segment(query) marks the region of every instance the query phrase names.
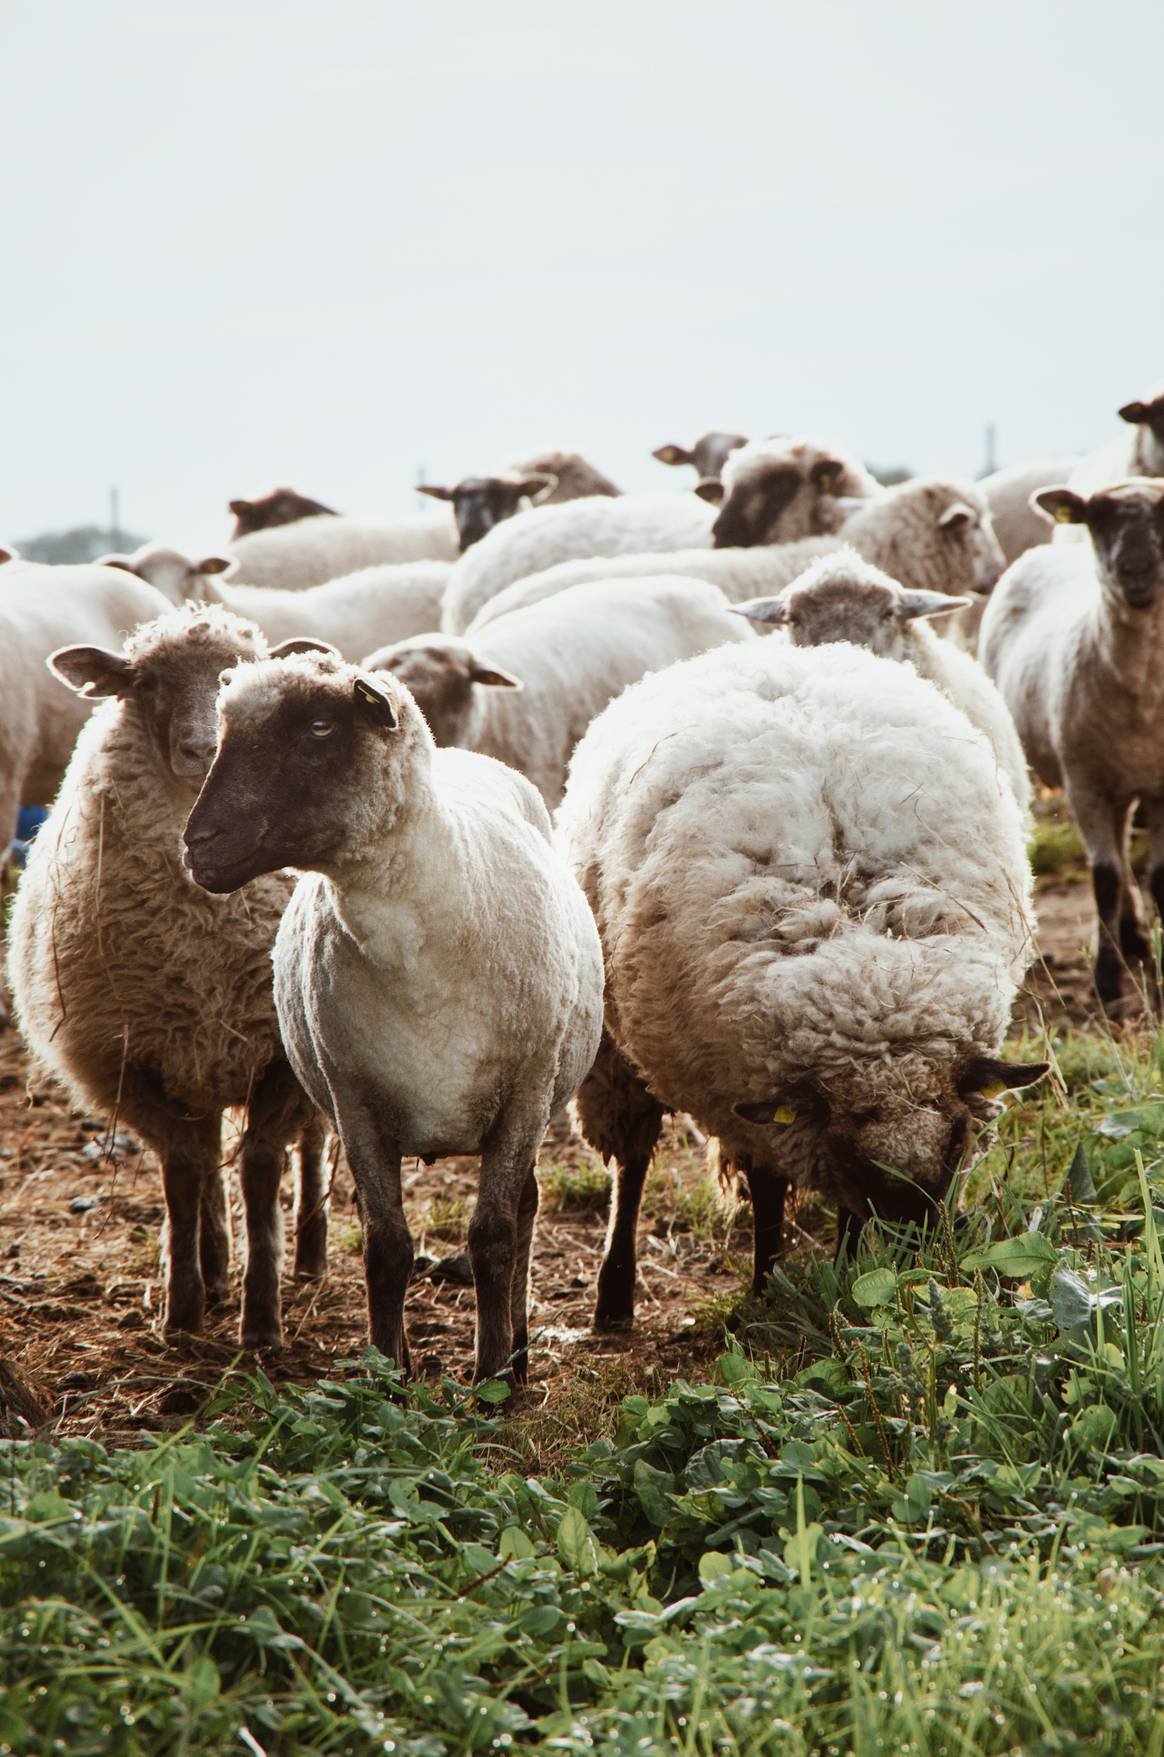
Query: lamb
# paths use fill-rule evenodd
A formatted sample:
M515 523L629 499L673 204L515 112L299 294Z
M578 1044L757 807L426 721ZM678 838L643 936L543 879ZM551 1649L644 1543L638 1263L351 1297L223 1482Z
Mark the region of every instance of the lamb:
M739 529L745 543L778 543L810 531L834 530L844 516L837 499L861 487L860 466L809 442L791 439L745 447L728 461L730 501L716 519L696 496L626 496L614 501L590 500L564 507L536 508L511 520L481 541L454 569L446 599L442 625L447 632L460 633L470 626L479 609L512 582L568 559L705 548L722 539L715 534L729 527ZM700 484L705 496L717 485Z
M999 776L1008 781L1025 819L1029 816L1031 789L1026 760L1007 706L975 660L935 634L926 621L971 605L972 599L904 588L886 574L862 560L851 548L820 559L777 596L744 601L735 610L759 625L784 628L794 646L811 647L842 641L867 648L881 657L907 663L936 686L986 735L994 752Z
M1047 1064L1017 1068L997 1058L1018 983L1031 955L1030 879L1020 814L1010 789L999 787L988 741L929 683L907 668L848 645L806 650L771 641L713 651L642 680L605 709L577 748L557 821L559 842L595 911L606 962L605 1033L595 1066L578 1093L576 1111L587 1140L618 1169L595 1321L601 1330L632 1322L638 1201L665 1110L686 1112L718 1142L719 1163L747 1181L754 1210L754 1286L759 1292L781 1247L787 1184L813 1188L838 1203L841 1240L851 1240L871 1213L896 1221L925 1219L944 1198L993 1093L1037 1079Z
M748 443L748 436L712 430L704 434L689 448L670 443L655 449L651 456L670 466L693 465L699 479L714 479L722 477L724 465L730 454Z
M726 458L721 479L704 479L696 486L696 494L721 508L712 531L714 547L740 547L787 542L840 530L855 500L876 499L881 493L880 485L861 463L835 446L780 435L771 439L747 442Z
M167 601L147 584L97 564L49 565L14 559L5 564L0 599L0 768L0 845L7 850L21 804L49 804L61 783L77 736L90 713L92 703L62 691L45 667L51 652L71 640L119 643L126 631L167 611Z
M1057 545L1028 552L1006 572L992 599L981 628L981 661L1008 705L1031 766L1046 785L1063 787L1088 852L1099 925L1094 981L1102 1005L1113 1010L1121 1000L1124 964L1145 961L1150 953L1127 851L1131 820L1138 800L1150 834L1147 887L1158 912L1164 915L1164 693L1160 679L1164 651L1164 480L1140 478L1083 496L1064 486L1041 491L1034 498L1048 518L1081 526L1089 535L1091 548Z
M298 519L293 523L255 531L232 541L230 553L238 561L237 581L251 585L302 590L374 565L429 560L452 561L459 552L455 521L444 509L439 514L403 516L393 520L357 520L326 513Z
M497 621L475 641L442 634L422 635L383 649L364 660L367 670L390 672L408 687L423 713L439 747L458 746L491 755L527 775L552 811L562 796L570 754L590 722L616 694L647 672L749 633L717 589L691 578L645 580L633 597L617 586L565 593Z
M492 475L466 477L453 486L420 485L417 492L451 503L458 529L461 554L482 538L495 525L532 505L560 504L591 496L619 497L621 491L577 453L550 452Z
M734 602L777 593L817 560L848 545L910 590L943 592L951 596L989 592L1005 565L983 499L969 484L917 478L887 490L849 517L840 536L810 538L794 543L736 549L697 549L567 562L509 586L481 608L469 631L473 635L502 615L577 585L669 573L685 573L714 583Z
M274 1346L280 1341L281 1219L277 1194L286 1146L301 1141L301 1182L297 1229L297 1271L321 1275L327 1246L318 1126L281 1050L271 989L270 948L293 881L278 873L257 880L229 901L211 900L188 880L181 865L181 830L214 754L214 697L220 672L267 655L259 630L215 606L167 613L137 631L120 654L89 645L64 647L51 658L55 676L88 699L106 698L82 732L58 799L32 846L9 930L8 972L19 1027L38 1065L61 1080L77 1104L129 1122L161 1159L167 1215L165 1333L200 1330L206 1304L224 1292L230 1242L221 1175L221 1112L235 1106L248 1110L239 1163L248 1238L240 1333L245 1347Z
M537 1203L536 1156L549 1117L574 1091L592 1063L601 1030L602 966L595 927L578 886L551 847L546 809L526 779L479 753L436 749L419 708L399 681L315 654L238 668L219 693L219 752L186 829L187 862L197 882L217 895L290 865L303 873L280 928L274 950L276 1004L290 1060L302 1084L337 1127L356 1182L362 1220L371 1342L407 1371L404 1301L414 1253L401 1200L402 1156L481 1153L479 1197L468 1235L477 1299L476 1377L527 1376L529 1260Z
M339 516L333 508L307 497L288 487L278 487L255 500L239 498L230 500L228 506L235 520L231 541L254 532L286 525L315 515Z
M437 628L450 569L449 563L434 561L380 565L301 591L235 584L236 562L229 556L207 556L195 561L166 545L148 544L131 554L106 556L107 563L124 569L151 583L172 602L215 602L256 624L272 645L293 638L312 638L331 644L347 658L357 659L371 647Z

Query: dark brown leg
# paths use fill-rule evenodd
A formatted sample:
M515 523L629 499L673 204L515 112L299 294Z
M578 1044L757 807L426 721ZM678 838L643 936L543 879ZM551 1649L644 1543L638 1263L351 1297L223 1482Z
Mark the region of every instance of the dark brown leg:
M327 1268L328 1183L323 1160L323 1121L314 1114L301 1132L298 1151L299 1170L295 1225L295 1273L298 1278L323 1279Z
M531 1171L522 1190L517 1210L515 1255L511 1305L512 1327L513 1377L518 1386L528 1383L528 1366L530 1266L539 1195L536 1174Z
M603 1261L599 1274L594 1325L600 1331L627 1328L633 1325L637 1222L644 1182L661 1128L664 1110L604 1032L596 1062L574 1101L583 1136L607 1162L615 1161L613 1196Z
M745 1170L753 1211L754 1259L752 1288L753 1294L763 1294L774 1263L784 1250L784 1215L785 1203L789 1182L766 1166L749 1164Z
M200 1219L199 1252L207 1306L212 1307L222 1303L227 1296L231 1243L230 1223L223 1170L216 1168L209 1173L203 1186Z
M280 1278L283 1247L283 1231L279 1192L289 1146L310 1118L308 1102L285 1060L278 1058L268 1065L252 1092L240 1154L240 1177L246 1221L247 1247L239 1338L247 1348L278 1347L282 1340Z

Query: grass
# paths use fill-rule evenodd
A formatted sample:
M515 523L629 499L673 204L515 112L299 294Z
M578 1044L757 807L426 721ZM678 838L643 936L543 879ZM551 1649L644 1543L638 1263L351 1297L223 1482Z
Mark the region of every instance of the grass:
M997 1143L973 1174L971 1214L921 1243L871 1228L855 1263L790 1260L774 1277L771 1299L704 1316L727 1334L714 1368L667 1385L646 1363L582 1355L570 1406L513 1418L453 1387L407 1388L372 1354L340 1382L278 1391L262 1378L227 1381L188 1429L130 1452L26 1439L0 1448L0 1750L22 1753L408 1753L423 1757L520 1747L538 1753L909 1754L916 1757L1164 1753L1164 1096L1160 1039L1056 1038L1056 1081L1008 1108Z

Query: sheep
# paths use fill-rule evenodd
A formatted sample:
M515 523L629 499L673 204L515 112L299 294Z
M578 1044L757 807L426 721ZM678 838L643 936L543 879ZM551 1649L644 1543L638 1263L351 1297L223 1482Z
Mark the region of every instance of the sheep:
M239 498L230 500L228 506L235 519L234 529L231 534L232 541L254 532L286 525L315 515L339 516L333 508L307 497L288 487L278 487L255 500Z
M119 654L96 646L67 646L52 655L52 670L70 689L103 702L80 736L58 799L32 846L9 926L8 972L19 1028L37 1064L60 1079L77 1104L128 1121L160 1158L167 1213L165 1334L199 1331L207 1302L223 1292L230 1250L221 1175L221 1111L247 1107L239 1164L248 1236L240 1331L245 1347L277 1346L281 1336L279 1278L282 1242L278 1190L285 1147L298 1137L302 1145L296 1270L321 1275L327 1253L318 1125L280 1047L269 962L277 925L293 885L288 874L264 876L229 901L210 901L182 871L180 834L215 752L214 702L220 672L267 656L259 629L216 607L186 607L143 626Z
M1132 432L1086 455L1075 463L1075 467L1058 478L1078 494L1085 496L1117 482L1135 478L1164 477L1164 387L1158 387L1143 398L1130 401L1118 410L1119 417L1133 428ZM1086 543L1086 534L1081 526L1065 520L1054 526L1055 541Z
M692 465L700 480L721 478L726 460L732 452L749 443L746 435L711 430L703 435L689 448L673 443L666 444L654 450L652 456L659 461L671 466Z
M476 642L444 634L421 635L375 652L364 661L366 670L391 672L407 686L423 712L438 746L455 745L489 754L526 774L552 811L562 796L570 753L592 719L622 689L649 671L749 633L717 589L687 577L649 581L631 597L618 587L566 593L495 622Z
M1057 545L1028 552L1005 573L988 608L981 630L981 661L1008 705L1031 766L1046 786L1063 787L1088 853L1099 928L1094 973L1095 991L1106 1010L1118 1007L1123 989L1123 966L1149 958L1136 884L1128 859L1128 837L1137 800L1151 836L1146 886L1159 914L1164 915L1164 696L1159 682L1164 649L1164 481L1141 477L1083 496L1064 486L1043 490L1034 498L1048 518L1079 525L1089 534L1091 549Z
M815 561L848 545L910 590L940 591L952 596L989 592L1005 566L983 498L968 484L919 478L890 488L849 517L840 536L811 538L792 543L736 549L703 548L572 561L514 583L481 608L468 632L473 635L500 616L574 586L665 573L687 573L715 584L734 602L780 591Z
M1026 762L1010 712L976 660L937 636L926 621L971 605L973 600L926 591L907 590L848 548L820 559L777 596L754 599L735 606L736 612L760 625L785 629L793 645L806 648L843 641L868 648L879 656L911 664L918 674L936 685L991 742L999 773L1009 783L1026 821L1030 814L1031 786Z
M577 453L551 452L491 475L466 477L452 487L426 484L418 487L420 493L451 503L459 534L460 553L467 550L497 524L532 505L561 504L589 496L619 497L621 491Z
M15 828L19 806L49 804L60 786L76 739L91 710L91 703L62 691L44 665L50 654L68 640L118 643L126 631L165 612L168 602L148 584L97 564L53 565L14 559L5 564L0 599L0 748L0 852L6 850Z
M786 542L839 530L851 510L850 501L878 498L881 487L861 463L835 446L779 435L771 439L748 442L730 453L723 466L722 477L700 480L694 492L721 509L712 530L714 547L739 547Z
M327 642L348 658L357 659L370 647L436 628L451 566L438 560L374 566L299 592L234 583L236 565L232 557L210 555L195 561L166 545L148 544L131 554L107 556L105 561L145 579L173 602L215 602L256 624L271 644L302 636Z
M238 561L237 582L299 591L374 565L429 560L453 561L457 554L456 521L443 509L439 514L403 516L394 520L362 521L325 513L297 519L294 523L258 530L232 541L229 552Z
M718 1142L719 1165L747 1181L754 1209L754 1288L761 1291L781 1244L787 1183L811 1187L837 1202L841 1242L852 1240L870 1213L892 1220L924 1220L943 1199L991 1093L1036 1079L1047 1064L1018 1069L997 1058L1013 1001L1031 952L1030 880L1019 810L984 738L931 684L905 667L848 645L803 650L772 640L714 651L656 673L623 693L596 719L577 749L557 821L557 839L595 912L606 963L605 1031L596 1064L577 1095L576 1112L587 1141L616 1168L615 1194L594 1319L601 1330L633 1322L636 1213L664 1111L685 1111Z
M1061 456L996 471L978 480L977 489L987 503L993 527L1008 566L1029 548L1050 542L1053 530L1031 504L1031 496L1039 489L1063 483L1080 460L1074 456Z
M187 862L196 882L217 895L289 865L303 874L279 929L274 952L276 1004L290 1061L303 1085L339 1131L357 1186L363 1221L370 1341L407 1371L404 1301L414 1253L401 1199L401 1157L481 1153L479 1196L468 1238L477 1298L476 1378L528 1375L529 1258L537 1205L536 1156L550 1115L577 1087L594 1059L601 1030L602 970L597 934L581 891L551 846L546 808L526 779L479 753L437 749L417 704L398 681L316 654L238 668L220 691L218 753L185 832Z

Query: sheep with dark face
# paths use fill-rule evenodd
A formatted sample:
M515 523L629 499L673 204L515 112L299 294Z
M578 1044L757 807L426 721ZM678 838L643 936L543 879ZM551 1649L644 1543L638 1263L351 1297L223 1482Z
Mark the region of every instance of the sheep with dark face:
M799 539L838 532L853 508L852 502L874 499L881 493L880 485L859 461L836 446L781 435L771 439L749 442L731 453L724 464L721 480L701 480L695 492L720 509L712 531L716 548L735 548L793 542Z
M655 459L670 466L693 466L700 481L721 478L726 461L732 453L749 442L746 435L712 430L702 435L690 448L671 443L658 447L652 454Z
M591 496L618 497L621 491L577 453L551 452L491 475L464 477L455 486L421 485L418 492L451 503L457 524L462 554L501 522L536 505L560 504Z
M1046 517L1081 530L1090 538L1090 547L1057 544L1029 551L1005 573L989 603L981 629L981 659L1009 707L1031 766L1046 785L1063 786L1088 852L1099 924L1094 984L1104 1006L1115 1006L1122 994L1124 965L1145 961L1150 951L1141 916L1138 888L1128 860L1128 835L1137 801L1147 820L1151 840L1146 884L1159 913L1164 914L1164 545L1164 481L1141 479L1120 483L1085 497L1064 486L1040 491L1034 498Z
M1059 479L1077 493L1087 496L1098 490L1129 479L1164 477L1164 387L1157 387L1141 398L1134 399L1120 407L1117 415L1133 430L1080 459L1072 471ZM1064 520L1053 527L1056 542L1087 542L1083 527Z
M416 703L397 680L316 655L239 667L220 692L218 754L186 829L187 863L199 884L220 895L288 865L304 872L279 930L274 955L276 1004L288 1055L304 1087L338 1128L356 1183L362 1219L371 1341L404 1368L408 1365L403 1308L414 1252L402 1204L402 1157L481 1153L479 1196L468 1239L477 1295L477 1377L527 1371L529 1258L537 1204L536 1157L549 1117L574 1091L594 1059L601 1022L601 958L594 925L578 886L550 845L546 808L525 778L478 753L437 749Z
M239 1161L248 1237L241 1324L244 1345L274 1345L280 1339L280 1177L287 1145L302 1142L296 1269L314 1275L324 1272L326 1232L317 1122L283 1055L269 978L271 948L292 881L273 872L227 901L212 899L190 882L181 863L181 830L215 752L214 702L220 674L267 653L258 629L215 608L170 613L138 630L120 653L92 646L61 648L50 662L58 678L86 699L105 698L82 732L55 805L33 844L8 930L8 971L18 1024L36 1061L63 1082L78 1104L127 1121L161 1159L167 1216L166 1333L200 1330L206 1302L224 1292L230 1246L221 1175L221 1113L227 1107L246 1107L247 1117Z
M333 508L303 495L288 487L277 487L265 495L253 500L238 498L228 501L229 509L235 518L232 540L260 530L269 529L294 523L304 518L316 516L339 516Z

